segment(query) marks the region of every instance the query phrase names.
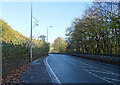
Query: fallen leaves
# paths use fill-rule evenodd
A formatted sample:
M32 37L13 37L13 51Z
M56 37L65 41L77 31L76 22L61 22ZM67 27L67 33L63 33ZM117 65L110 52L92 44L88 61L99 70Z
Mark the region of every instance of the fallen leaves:
M11 72L12 73L6 76L6 77L2 79L2 83L3 85L7 83L19 83L20 81L20 76L24 73L25 73L26 70L30 68L30 66L25 64L24 65L19 68L18 68L15 70Z

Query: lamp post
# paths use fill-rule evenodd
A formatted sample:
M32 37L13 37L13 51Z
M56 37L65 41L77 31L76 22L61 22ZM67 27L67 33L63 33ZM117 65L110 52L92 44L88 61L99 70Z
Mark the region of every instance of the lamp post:
M32 0L31 1L31 28L30 41L30 62L32 62Z
M48 30L49 27L51 28L53 27L51 26L50 25L47 29L47 43L48 41Z

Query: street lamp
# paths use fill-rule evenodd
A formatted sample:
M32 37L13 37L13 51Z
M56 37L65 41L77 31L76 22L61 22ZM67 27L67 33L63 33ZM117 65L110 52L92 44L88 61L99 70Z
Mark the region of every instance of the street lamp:
M48 29L49 27L52 28L54 26L50 26L48 27L47 28L47 43L48 41Z
M31 1L31 28L30 41L30 62L32 62L32 0Z

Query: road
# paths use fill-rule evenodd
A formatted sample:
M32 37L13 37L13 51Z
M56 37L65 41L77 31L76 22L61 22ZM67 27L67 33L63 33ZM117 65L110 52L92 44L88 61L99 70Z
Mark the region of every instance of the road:
M104 63L97 61L90 60L78 57L71 56L67 55L59 54L49 54L49 56L45 59L44 60L45 65L49 74L51 78L54 83L107 83L111 84L116 85L119 83L120 83L120 76L118 72L118 68L117 66Z

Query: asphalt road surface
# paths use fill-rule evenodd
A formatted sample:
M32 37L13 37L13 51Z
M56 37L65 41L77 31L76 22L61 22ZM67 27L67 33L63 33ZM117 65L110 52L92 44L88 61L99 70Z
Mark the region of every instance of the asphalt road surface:
M46 58L44 60L45 65L49 74L51 78L54 83L102 83L107 84L107 83L115 85L118 85L120 82L120 75L118 71L118 66L108 64L97 61L90 60L78 57L66 55L60 54L48 54L50 55Z

